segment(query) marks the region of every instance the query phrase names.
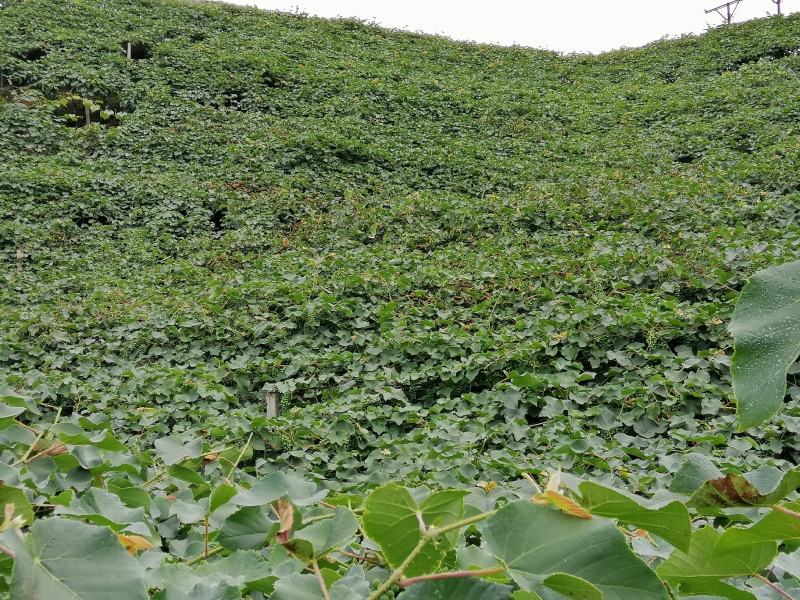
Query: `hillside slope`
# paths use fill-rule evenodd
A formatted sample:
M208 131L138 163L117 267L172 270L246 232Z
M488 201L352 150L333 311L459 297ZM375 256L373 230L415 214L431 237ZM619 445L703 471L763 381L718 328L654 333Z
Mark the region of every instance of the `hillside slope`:
M735 435L728 367L731 349L725 326L736 291L756 268L800 256L800 17L773 18L593 58L466 44L339 21L326 21L213 4L159 0L3 0L0 17L0 383L70 412L107 416L127 441L147 445L166 432L224 442L253 436L256 459L352 480L430 473L442 479L497 478L550 465L613 474L636 486L649 486L688 450L712 455L723 465L797 459L796 431L800 430L800 390L792 385L786 415L757 431ZM266 418L263 397L272 390L281 395L281 417Z

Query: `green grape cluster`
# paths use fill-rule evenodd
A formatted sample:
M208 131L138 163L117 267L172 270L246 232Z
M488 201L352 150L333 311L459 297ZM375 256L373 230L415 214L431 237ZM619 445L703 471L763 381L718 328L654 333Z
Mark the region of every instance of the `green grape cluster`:
M378 600L394 600L400 594L401 590L400 585L394 584L380 596ZM371 588L374 590L378 589L382 584L381 580L376 580L371 582Z
M401 589L398 585L393 585L390 589L383 593L379 598L379 600L395 600L396 596L400 593Z

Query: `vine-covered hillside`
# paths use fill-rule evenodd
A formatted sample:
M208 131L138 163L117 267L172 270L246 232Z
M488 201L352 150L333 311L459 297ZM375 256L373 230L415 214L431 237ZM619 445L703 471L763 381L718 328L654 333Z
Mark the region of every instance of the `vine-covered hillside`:
M607 475L638 489L656 488L688 452L707 454L720 466L796 462L800 424L800 389L790 384L787 410L770 424L736 435L729 371L731 343L725 328L737 291L757 268L800 256L800 17L772 18L595 57L467 44L340 21L327 21L216 4L159 0L2 0L0 18L0 387L97 424L106 420L128 447L149 449L155 439L201 440L211 449L253 438L242 464L316 472L341 481L415 479L473 482L553 467ZM280 415L269 417L266 404L277 395Z

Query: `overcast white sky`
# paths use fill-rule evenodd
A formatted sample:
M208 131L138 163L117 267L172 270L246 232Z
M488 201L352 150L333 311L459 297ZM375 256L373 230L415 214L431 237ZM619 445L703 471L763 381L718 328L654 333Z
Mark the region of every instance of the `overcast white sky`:
M665 36L675 36L685 33L698 33L722 21L717 15L704 15L704 9L714 7L724 0L417 0L226 0L238 4L254 5L264 9L290 11L297 10L324 17L355 17L376 22L384 26L445 35L456 39L512 45L517 44L566 52L598 52L626 46L638 46ZM740 21L776 13L773 0L742 0L734 19ZM782 7L784 13L800 10L800 0L783 0Z

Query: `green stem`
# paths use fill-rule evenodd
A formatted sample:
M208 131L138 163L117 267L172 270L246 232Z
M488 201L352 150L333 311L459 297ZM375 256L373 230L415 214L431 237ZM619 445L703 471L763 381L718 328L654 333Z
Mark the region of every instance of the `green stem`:
M432 527L428 528L427 537L434 538L454 530L457 530L486 519L496 514L497 510L493 510L482 513L470 517L441 527Z
M304 525L314 522L319 521L330 519L334 517L336 513L331 513L329 514L325 514L313 516L304 519L303 522Z
M439 580L469 577L481 577L501 574L506 570L502 567L489 568L478 570L467 570L429 574L406 579L401 579L399 583L400 587L406 588L417 583L432 580Z
M43 437L49 430L48 428L44 428L39 434L34 441L29 447L23 457L14 463L14 465L26 463L28 459L33 451L36 445L40 442ZM53 426L58 423L61 414L62 408L58 407L54 422L50 425Z
M442 527L428 527L424 533L421 533L419 542L402 563L394 570L389 578L374 592L369 596L367 600L376 600L391 587L402 579L405 570L418 555L429 541L434 539L451 531L460 529L493 516L498 510L492 510L452 523Z
M235 462L231 466L225 479L229 481L232 474L241 460L245 453L248 446L249 446L253 436L255 432L251 432L246 443L242 448Z
M194 557L185 562L186 566L190 566L202 561L222 551L224 547L220 545L215 547L211 549L206 552L201 553Z
M316 578L319 584L324 600L330 600L330 596L328 591L323 577L321 573L320 569L316 560L312 562L313 567L313 571Z
M424 548L431 538L427 536L421 538L416 546L400 565L382 585L369 596L367 600L377 600L396 583L401 579L405 570Z

